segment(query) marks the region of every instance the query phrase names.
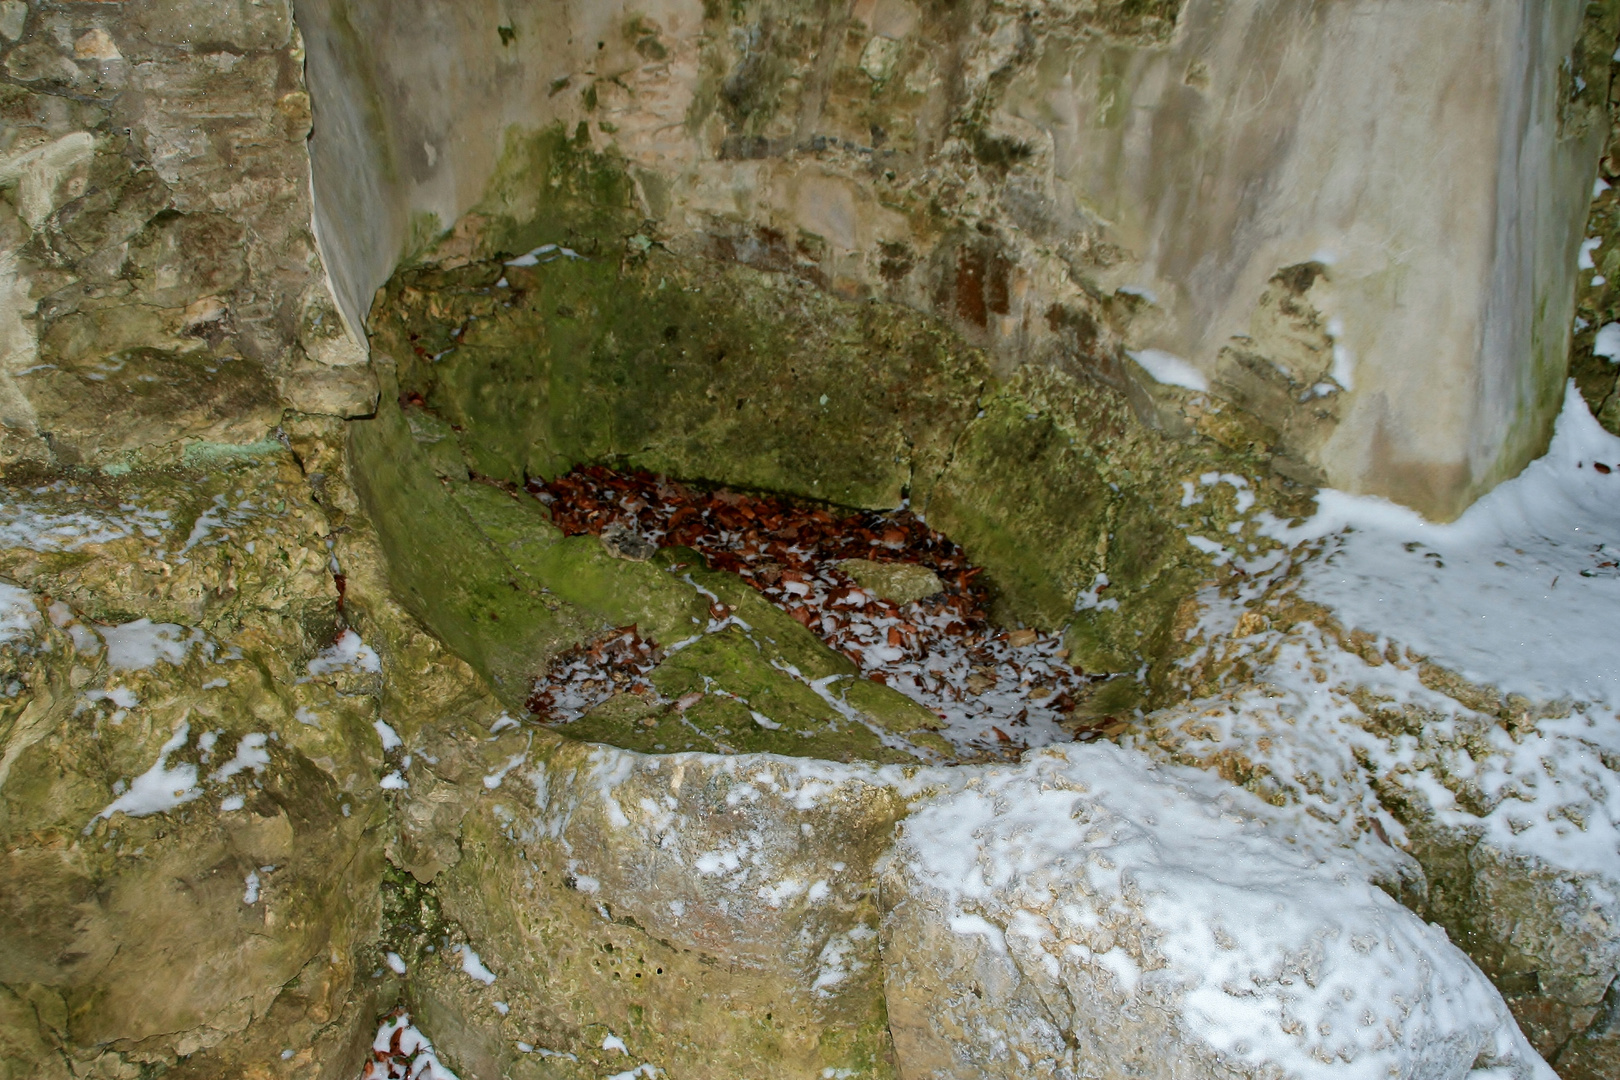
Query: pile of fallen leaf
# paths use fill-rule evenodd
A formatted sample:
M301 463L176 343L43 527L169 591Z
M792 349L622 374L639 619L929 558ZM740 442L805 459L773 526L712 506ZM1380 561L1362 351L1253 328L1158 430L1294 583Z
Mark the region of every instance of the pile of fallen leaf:
M1112 720L1075 717L1076 703L1085 698L1092 680L1070 665L1060 639L1031 630L1001 631L988 618L989 592L962 550L907 509L837 513L824 506L726 489L706 490L655 475L589 466L529 487L566 535L596 534L614 552L640 559L661 547L682 546L696 550L712 568L735 573L829 645L854 661L866 677L889 685L933 710L945 724L941 733L969 756L1014 756L1032 746L1093 737ZM646 692L646 675L658 660L658 647L628 627L554 661L529 700L530 710L555 722L574 719L618 690ZM942 587L936 594L900 604L862 588L840 565L847 560L914 564L932 571ZM711 626L723 624L730 611L716 602Z
M439 1062L429 1041L412 1025L410 1015L402 1008L396 1008L383 1018L360 1080L457 1080L456 1075Z
M593 642L570 650L553 659L545 678L537 681L525 705L530 712L560 722L574 721L619 692L657 694L647 677L660 659L656 644L641 637L635 626L616 628L612 633Z

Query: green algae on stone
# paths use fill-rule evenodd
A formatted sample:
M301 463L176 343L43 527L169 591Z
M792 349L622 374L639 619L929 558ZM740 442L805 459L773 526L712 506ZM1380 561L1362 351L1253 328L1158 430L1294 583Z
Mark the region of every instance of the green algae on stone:
M1143 426L1120 396L1095 384L1055 372L1023 370L986 397L984 410L962 437L947 469L930 483L919 482L913 499L932 524L958 542L990 573L998 618L1054 630L1067 626L1071 661L1094 673L1132 671L1161 652L1160 637L1179 602L1207 572L1203 557L1187 543L1182 528L1196 519L1182 504L1183 482L1209 470L1258 471L1257 463L1203 441L1172 440ZM1086 591L1106 579L1105 601L1086 607L1079 602ZM1226 503L1219 525L1228 524L1232 506Z
M400 412L386 400L376 419L351 426L350 453L356 488L374 521L396 595L407 609L491 681L504 700L517 707L527 695L528 681L553 655L597 630L594 620L522 578L428 466Z
M1179 534L1192 517L1180 505L1182 480L1212 470L1259 475L1266 464L1251 440L1174 439L1146 428L1119 394L1083 377L1025 369L1003 383L993 379L984 356L937 322L895 305L844 301L769 273L680 260L656 250L636 263L564 259L530 268L475 264L450 270L422 267L396 276L372 320L380 347L401 358L401 386L445 418L473 471L510 482L554 476L582 462L602 462L867 508L894 507L906 496L987 571L999 619L1056 629L1072 625L1070 647L1087 671L1133 671L1155 654L1171 612L1203 574L1203 559ZM1105 574L1113 603L1076 611L1078 599Z
M708 617L708 603L698 591L648 563L634 563L612 557L594 536L565 537L550 520L542 504L526 493L512 494L489 485L472 483L453 486L454 498L476 527L510 565L535 587L581 610L600 628L637 625L645 635L665 642L682 639L701 629Z
M389 403L375 419L350 428L356 482L375 519L395 588L412 612L489 679L512 708L520 707L552 658L615 627L633 625L671 651L651 677L667 701L658 710L615 699L560 730L570 736L647 750L698 749L914 762L918 755L885 746L872 727L908 738L913 731L932 752L949 755L941 740L927 738L934 714L885 686L862 685L847 715L811 688L810 680L833 678L861 685L856 667L734 575L707 569L694 551L669 548L647 563L612 557L594 536L564 537L532 496L487 484L437 476L400 409ZM735 610L742 625L708 634L712 596ZM697 691L699 704L678 710L672 703ZM699 744L690 744L693 730L703 733Z
M613 251L636 226L634 183L617 155L593 152L583 124L572 136L559 123L531 133L515 126L507 130L501 155L481 201L469 212L487 222L479 237L484 254L521 254L547 243L568 244L593 255L602 250Z
M606 260L561 260L536 267L409 271L397 278L372 322L380 348L401 360L400 383L460 428L468 462L483 474L513 481L556 476L580 462L613 459L672 475L721 478L738 485L872 508L898 505L916 472L937 471L949 453L953 435L971 416L988 369L981 353L958 347L949 332L914 312L891 305L846 304L810 288L744 268L721 273L653 251L641 266L623 268ZM512 288L492 287L503 274Z
M1135 670L1159 650L1170 616L1207 570L1207 560L1179 535L1198 518L1180 506L1181 482L1209 471L1264 476L1273 443L1212 406L1194 433L1175 439L1144 425L1121 394L1086 376L1029 367L998 380L986 355L941 321L896 303L844 300L788 275L666 252L634 221L620 163L559 128L509 134L506 161L482 208L459 225L484 253L566 238L562 223L571 213L596 245L582 258L562 256L529 267L453 259L402 269L380 295L371 322L377 348L398 360L400 387L443 419L435 441L440 473L455 472L445 432L451 430L470 471L515 485L594 461L862 508L891 508L907 498L984 567L999 621L1070 630L1070 648L1083 668L1101 672ZM1107 11L1145 33L1161 11ZM1083 601L1104 579L1109 591L1101 604Z

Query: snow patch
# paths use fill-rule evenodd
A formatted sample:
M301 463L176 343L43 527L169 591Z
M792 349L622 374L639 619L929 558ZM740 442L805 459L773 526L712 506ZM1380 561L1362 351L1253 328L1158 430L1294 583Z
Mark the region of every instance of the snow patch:
M169 768L168 757L186 745L190 734L189 721L182 721L169 740L164 743L153 766L134 780L126 791L100 811L92 821L121 812L131 817L143 817L171 810L200 796L202 791L197 787L198 769L194 764L185 763Z
M250 769L261 773L271 760L268 752L264 750L268 737L265 733L249 733L240 739L232 759L215 771L210 778L213 782L224 782L242 771Z
M1209 386L1207 378L1187 360L1163 350L1145 349L1136 351L1127 351L1127 355L1148 372L1151 377L1161 384L1176 386L1197 392L1208 392Z
M577 260L585 258L570 248L553 243L546 243L514 259L507 261L504 265L516 267L532 267L542 263L554 261L558 258L565 258Z
M1597 424L1571 381L1548 453L1477 501L1453 524L1434 524L1408 509L1378 498L1325 490L1319 494L1317 514L1295 529L1273 521L1264 530L1290 546L1325 539L1327 550L1304 567L1301 596L1334 609L1348 626L1385 634L1474 682L1544 701L1570 698L1620 710L1620 651L1614 644L1615 611L1620 611L1620 440Z
M381 669L380 658L372 648L364 643L359 634L352 630L345 630L333 645L324 650L308 663L308 673L313 678L319 678L347 668L365 673L378 673Z
M1442 932L1422 922L1343 862L1314 859L1269 829L1266 805L1208 772L1156 765L1140 754L1103 744L1037 751L1021 767L987 768L956 790L925 801L906 819L896 855L920 896L938 896L955 933L984 937L1031 979L1051 979L1076 1002L1103 991L1173 1013L1177 1028L1224 1055L1286 1075L1320 1076L1323 1061L1343 1060L1357 1077L1410 1075L1438 1045L1451 1045L1466 1064L1484 1055L1483 1064L1522 1063L1547 1080L1552 1076L1523 1038L1497 991Z
M32 595L29 591L0 581L0 645L33 636L37 632L41 624L40 616Z
M1611 322L1600 327L1595 337L1593 349L1595 354L1608 360L1612 363L1620 363L1620 322Z
M183 664L191 647L205 639L200 629L187 632L185 627L173 624L154 624L147 617L117 626L98 626L100 633L106 644L108 662L116 670L140 670L152 668L161 660L176 666Z
M468 946L458 946L458 951L461 956L461 970L471 978L486 985L492 985L496 980L496 976L482 961L478 953Z
M486 789L493 790L500 788L505 778L510 772L524 763L527 755L527 748L525 751L514 755L498 769L494 772L483 777L483 785Z

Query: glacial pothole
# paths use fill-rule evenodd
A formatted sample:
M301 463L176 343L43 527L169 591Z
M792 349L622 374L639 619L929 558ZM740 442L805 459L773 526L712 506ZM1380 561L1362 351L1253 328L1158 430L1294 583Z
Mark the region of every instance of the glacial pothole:
M813 752L846 727L865 728L885 747L929 760L969 761L1015 760L1026 750L1058 742L1086 741L1124 728L1113 709L1120 694L1099 693L1111 678L1088 674L1072 663L1060 634L998 627L990 616L991 592L962 549L906 507L888 511L848 510L726 488L705 489L650 474L592 466L529 487L566 536L596 535L610 555L653 563L709 602L677 640L652 640L635 624L620 626L553 658L526 701L530 711L566 735L652 752L713 751ZM757 603L742 612L693 576L694 571L734 575L796 625L761 623ZM832 652L829 674L807 673L787 653L800 628L807 630ZM879 687L892 690L924 710L909 709Z

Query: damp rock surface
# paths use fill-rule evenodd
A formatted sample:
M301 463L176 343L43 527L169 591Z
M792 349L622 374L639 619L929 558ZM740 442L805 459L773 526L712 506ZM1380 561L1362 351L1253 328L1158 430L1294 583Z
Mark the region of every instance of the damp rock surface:
M1620 455L1590 430L1524 476L1558 501L1513 495L1452 533L1390 515L1332 516L1356 500L1310 489L1330 477L1447 515L1535 454L1558 407L1571 273L1582 285L1578 387L1612 430L1612 193L1578 244L1619 8L1614 4L1386 5L1352 0L1319 12L1200 0L977 8L886 0L834 13L794 0L565 12L420 1L1 3L0 44L0 1074L61 1079L355 1078L364 1072L632 1080L1036 1075L1545 1077L1537 1051L1568 1080L1609 1080L1617 1052L1614 714L1606 498ZM693 479L704 500L659 496L578 529L536 497L583 466ZM825 566L798 561L785 519L755 528L762 496L824 514ZM927 568L911 596L837 568L848 559ZM1536 648L1461 625L1506 595ZM1422 112L1460 85L1476 110L1454 125ZM1497 200L1506 160L1523 169L1512 206ZM1212 159L1189 144L1262 148Z

